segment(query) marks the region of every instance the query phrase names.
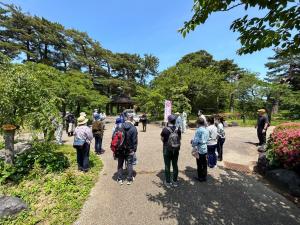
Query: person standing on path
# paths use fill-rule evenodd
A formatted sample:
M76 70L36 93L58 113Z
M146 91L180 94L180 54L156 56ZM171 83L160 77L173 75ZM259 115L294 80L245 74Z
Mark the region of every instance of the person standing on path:
M185 133L187 128L187 113L183 111L182 114L183 128L182 132Z
M269 120L267 115L266 114L266 110L264 109L259 109L258 112L258 116L257 123L255 127L257 130L257 134L259 141L258 147L264 147L264 146L266 142L266 135L267 129L269 126Z
M83 116L80 116L77 120L78 125L75 129L74 134L74 143L76 139L83 141L83 145L79 146L76 147L77 155L78 170L85 172L88 172L89 168L89 159L90 145L93 138L93 134L91 129L87 126L88 119Z
M217 141L218 135L217 128L214 123L214 118L211 116L207 118L208 126L206 129L208 130L209 134L209 138L207 143L208 155L208 165L210 168L214 168L216 166L217 162L216 152L217 148Z
M117 170L118 176L117 180L122 186L123 182L123 165L126 160L128 173L127 180L127 185L131 185L133 181L133 166L134 156L137 150L138 138L138 133L136 128L134 125L133 115L132 114L128 114L126 122L122 125L122 129L123 128L125 133L125 137L124 142L118 151L118 168L117 166L118 172Z
M209 126L208 125L207 120L205 116L206 115L204 115L202 110L199 110L198 113L198 117L203 119L205 124L205 127Z
M207 142L209 137L209 133L207 129L205 127L205 123L203 119L200 117L197 121L198 128L197 129L193 140L192 141L192 147L195 148L198 154L198 157L196 157L197 167L197 171L198 175L197 180L201 182L206 181L207 177Z
M63 144L62 140L63 130L63 115L61 112L60 115L58 119L54 119L52 122L55 127L55 134L54 134L55 136L56 144L61 145Z
M146 132L147 121L147 117L146 113L142 113L144 114L140 117L140 121L142 122L143 129L143 132Z
M176 121L176 117L174 115L170 115L168 118L168 126L164 127L161 133L161 139L163 143L163 153L165 168L165 184L167 188L170 188L172 184L174 188L178 186L178 160L180 147L181 135L181 130L175 126ZM173 179L171 184L171 172L170 170L171 164L172 162L173 172Z
M176 119L176 124L175 124L177 128L181 130L182 132L183 128L183 123L182 118L179 112L178 112L175 114L177 118Z
M218 134L217 144L218 160L221 161L223 160L223 146L225 141L225 137L224 122L224 118L222 116L218 116L216 119L217 130Z
M67 133L69 137L72 136L73 136L75 123L75 117L73 113L68 112L65 118L67 126Z
M96 121L95 117L99 115L98 110L99 109L94 109L94 111L92 115L93 121L93 122Z
M92 129L93 135L95 139L95 153L98 155L103 153L105 151L102 151L102 143L104 131L104 125L99 114L98 114L94 116L95 121L92 124Z

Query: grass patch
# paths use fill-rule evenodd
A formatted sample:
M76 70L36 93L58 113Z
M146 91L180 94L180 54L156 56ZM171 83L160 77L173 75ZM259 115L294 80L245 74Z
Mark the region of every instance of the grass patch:
M99 172L102 167L102 162L95 154L91 153L90 156L90 162L91 168L88 173L84 173L77 171L76 152L72 146L65 145L58 148L56 151L65 155L68 159L70 164L69 168L61 172L53 173L48 173L36 163L29 174L20 181L16 183L13 182L0 185L0 195L7 195L20 197L28 204L30 209L27 211L23 212L14 218L8 218L0 220L0 224L7 225L18 224L22 225L41 224L72 224L77 218L83 205L96 181L97 181Z

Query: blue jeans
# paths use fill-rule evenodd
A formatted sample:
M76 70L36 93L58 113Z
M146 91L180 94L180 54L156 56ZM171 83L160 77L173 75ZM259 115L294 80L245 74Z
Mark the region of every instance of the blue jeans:
M95 136L95 152L97 153L101 153L102 149L102 137L99 136Z
M217 159L216 154L217 144L215 145L207 145L208 153L207 158L208 156L208 166L211 168L215 167L217 163Z

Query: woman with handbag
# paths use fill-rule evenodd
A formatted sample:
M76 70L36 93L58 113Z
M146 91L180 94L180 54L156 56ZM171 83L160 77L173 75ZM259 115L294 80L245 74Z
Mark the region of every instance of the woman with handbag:
M206 181L207 175L207 142L209 137L209 133L207 129L205 127L205 122L202 117L197 120L197 125L198 127L195 134L194 138L192 141L192 145L193 149L192 154L196 159L197 165L197 169L198 177L195 177L195 179L201 182Z
M87 120L84 116L80 116L77 120L77 125L79 125L75 128L74 135L74 141L73 146L76 150L77 152L77 156L78 170L85 172L88 172L89 168L89 159L90 145L93 138L93 134L91 129L87 126L88 118Z

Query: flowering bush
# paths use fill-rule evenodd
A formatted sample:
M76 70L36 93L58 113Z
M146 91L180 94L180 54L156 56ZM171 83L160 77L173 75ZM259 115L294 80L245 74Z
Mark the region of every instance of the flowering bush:
M268 141L267 148L267 157L269 160L271 165L278 166L282 166L288 169L293 169L299 172L300 168L300 123L283 123L275 128Z

